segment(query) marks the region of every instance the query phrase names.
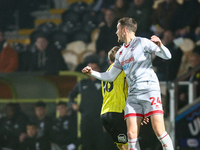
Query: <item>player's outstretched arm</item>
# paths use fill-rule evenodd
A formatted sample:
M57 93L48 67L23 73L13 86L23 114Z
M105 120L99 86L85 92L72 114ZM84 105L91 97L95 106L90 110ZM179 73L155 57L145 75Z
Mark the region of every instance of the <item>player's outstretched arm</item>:
M102 72L102 73L92 70L91 67L88 66L82 69L82 73L93 76L94 77L100 80L104 81L113 82L120 73L122 70L112 66L110 70L107 72Z
M159 46L160 50L161 51L156 51L155 54L156 55L164 59L171 59L171 54L167 47L164 46L161 41L160 38L154 35L151 37L151 41L152 41Z

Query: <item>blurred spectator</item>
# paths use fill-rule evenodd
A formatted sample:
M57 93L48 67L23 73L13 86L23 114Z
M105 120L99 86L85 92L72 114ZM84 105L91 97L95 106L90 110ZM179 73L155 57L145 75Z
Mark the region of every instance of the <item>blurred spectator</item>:
M168 30L164 32L162 40L162 43L170 50L172 57L170 60L165 60L158 58L160 57L155 57L155 59L153 61L153 66L155 67L155 71L157 75L159 80L162 81L170 81L174 80L177 76L181 62L181 61L183 54L183 53L180 48L176 47L174 43L173 44L174 36L174 35L172 31Z
M33 123L29 123L28 125L27 123L26 130L27 136L23 142L20 147L20 150L49 150L51 149L50 144L50 142L45 138L47 137L39 136L38 135L38 127Z
M164 1L160 3L156 9L154 10L152 15L151 18L152 23L151 30L155 34L159 36L161 36L163 34L164 30L171 30L172 28L173 23L172 20L174 14L178 6L178 2L177 4L176 0L164 0Z
M198 4L197 0L184 0L183 3L184 4L179 5L177 9L174 13L173 20L171 20L172 25L172 29L174 33L175 31L175 36L178 37L190 38L194 40L195 40L194 34L193 33L194 29L192 25L195 21L196 20L198 15L199 15ZM189 12L191 13L188 13Z
M35 114L36 116L32 119L31 123L32 122L37 126L38 130L37 137L41 137L43 136L48 139L50 140L49 137L50 131L51 133L52 123L52 119L46 115L46 104L43 102L37 102L35 105Z
M39 35L36 40L36 44L35 51L34 50L31 54L31 57L29 66L29 70L32 71L47 71L48 74L54 74L61 70L68 70L60 51L57 49L56 49L54 45L51 45L48 40L46 36L42 35Z
M16 51L10 47L10 46L6 41L5 36L4 38L4 33L1 29L0 31L0 73L14 72L15 71L18 69L18 55Z
M76 150L77 148L77 128L76 113L74 112L70 113L67 103L63 102L59 102L56 106L56 109L58 113L59 117L59 118L56 119L53 124L51 133L51 137L53 144L54 147L58 146L61 150Z
M148 2L144 0L133 0L126 14L127 17L131 17L135 19L138 25L138 28L136 34L140 36L150 37L150 35L151 35L149 30L150 24L150 19L149 19L151 15L152 11L152 4L150 2L149 4L150 0L148 0Z
M179 86L179 90L178 94L179 92L178 107L179 109L183 107L187 104L188 104L188 87L186 86ZM198 70L192 74L192 75L185 79L185 81L195 82L197 83L196 88L196 96L199 97L200 95L200 69ZM190 71L200 64L200 56L199 54L194 52L195 53L190 54L189 59L189 65L188 72Z
M16 9L15 6L16 8L16 1L14 0L0 0L0 28L6 30L14 29L10 26L15 24L14 19L15 21L14 17L14 13Z
M107 54L110 49L114 46L120 44L117 41L116 31L117 19L116 21L114 13L112 9L108 9L105 11L104 22L100 24L100 31L99 36L96 42L96 46L97 54L99 55L100 67L102 71L106 70L108 68L109 64L107 57Z
M102 0L95 0L94 4L92 5L94 5L92 10L96 12L101 11L103 13L107 10L105 9L112 8L115 2L115 0L108 0L110 1Z
M76 111L80 111L81 115L81 138L82 150L104 150L107 145L105 145L105 142L103 136L103 127L100 118L100 114L103 97L102 99L101 84L101 82L95 78L89 75L89 79L84 79L77 83L73 89L69 94L69 98L72 108ZM96 62L92 62L88 64L93 70L98 71L100 70L98 65ZM81 94L81 100L80 105L75 102L75 98L76 98L78 94Z
M129 2L128 4L127 0L115 0L114 8L113 9L115 16L116 19L118 20L123 17L124 17L128 9L129 5L128 6Z
M26 131L26 128L27 120L23 119L25 118L18 115L16 115L15 106L15 104L10 103L6 105L5 110L5 117L1 118L0 123L0 147L8 148L13 149L15 150L19 148L20 142L20 137L22 134L24 135Z

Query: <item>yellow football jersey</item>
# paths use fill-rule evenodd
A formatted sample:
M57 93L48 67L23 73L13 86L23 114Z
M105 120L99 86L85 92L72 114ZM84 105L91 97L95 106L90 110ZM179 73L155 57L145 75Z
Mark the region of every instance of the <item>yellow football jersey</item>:
M115 112L122 113L125 108L125 104L128 92L128 87L125 78L126 77L124 71L122 71L115 80L116 81L110 82L108 82L102 81L102 90L103 102L101 111L101 115L108 112ZM107 71L110 69L113 64L111 64Z

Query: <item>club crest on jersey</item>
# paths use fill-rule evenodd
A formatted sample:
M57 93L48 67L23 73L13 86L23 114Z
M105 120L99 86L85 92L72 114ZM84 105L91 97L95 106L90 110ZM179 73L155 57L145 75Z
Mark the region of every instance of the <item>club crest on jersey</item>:
M119 134L117 138L118 138L118 142L122 143L126 143L127 141L126 135L124 134Z
M133 51L135 47L133 47L132 46L131 51Z
M122 55L122 51L120 51L119 54Z

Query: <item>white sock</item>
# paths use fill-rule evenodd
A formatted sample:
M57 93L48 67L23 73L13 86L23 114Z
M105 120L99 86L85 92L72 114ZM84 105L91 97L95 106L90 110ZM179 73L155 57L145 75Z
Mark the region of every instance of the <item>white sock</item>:
M170 137L166 131L164 134L159 137L157 137L161 143L163 148L163 150L174 150L171 138Z
M140 147L138 139L128 139L128 150L140 150Z

